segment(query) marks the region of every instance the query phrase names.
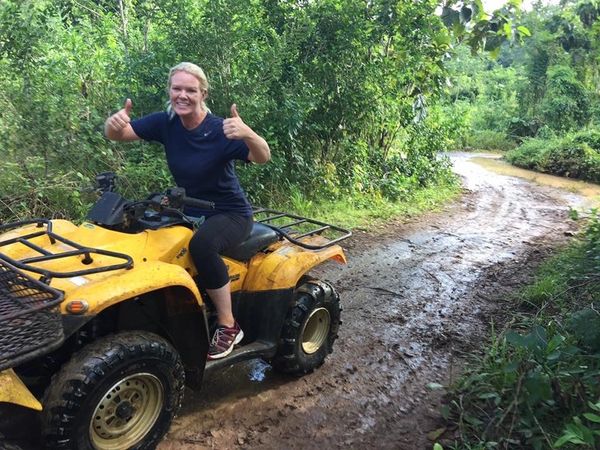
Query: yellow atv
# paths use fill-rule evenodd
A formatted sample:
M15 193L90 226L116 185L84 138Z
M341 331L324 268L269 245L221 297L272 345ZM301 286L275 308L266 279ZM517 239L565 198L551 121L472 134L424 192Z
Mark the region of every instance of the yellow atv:
M231 279L234 313L244 332L245 338L227 358L206 362L211 327L216 323L214 309L195 279L196 273L187 246L199 219L183 214L184 206L207 208L215 205L186 197L183 189L173 188L140 201L128 201L115 192L115 174L107 173L97 177L101 196L81 226L65 220L39 219L0 225L0 402L9 402L41 411L42 442L50 448L69 449L153 449L167 431L182 402L184 383L198 389L205 374L251 358L263 358L285 373L304 374L321 365L332 349L340 323L339 297L331 284L308 277L308 271L330 259L345 264L345 255L338 243L351 235L347 230L306 218L265 209L255 209L255 226L248 240L223 254ZM43 386L36 398L34 381Z

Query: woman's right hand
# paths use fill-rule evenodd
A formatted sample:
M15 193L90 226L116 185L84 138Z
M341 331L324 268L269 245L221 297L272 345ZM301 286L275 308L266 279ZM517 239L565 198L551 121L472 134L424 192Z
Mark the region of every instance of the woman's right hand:
M117 132L125 128L131 121L130 117L130 113L132 109L132 101L128 98L125 102L124 107L116 113L109 117L106 122L107 127Z
M132 108L132 101L128 98L125 102L123 108L108 118L105 123L105 133L106 137L112 140L124 141L137 140L139 138L132 129L130 124L131 120L130 115Z

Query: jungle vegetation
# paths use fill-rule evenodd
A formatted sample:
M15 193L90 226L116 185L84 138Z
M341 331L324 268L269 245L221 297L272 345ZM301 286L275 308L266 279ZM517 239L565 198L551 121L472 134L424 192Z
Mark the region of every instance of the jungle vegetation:
M447 114L455 117L455 123L462 128L457 147L505 151L508 162L524 168L600 183L600 31L599 8L597 0L573 1L568 0L552 6L545 6L541 3L535 4L533 10L522 14L519 21L531 34L519 46L503 44L491 52L472 55L470 49L458 47L448 65L452 74L447 100Z
M443 59L449 48L449 31L435 12L437 2L332 0L313 2L282 0L117 0L7 0L0 2L0 137L4 157L0 169L0 217L4 220L35 216L82 218L94 198L90 190L95 173L116 171L123 191L136 198L172 185L161 146L145 143L124 144L107 142L102 133L105 118L132 98L134 118L165 108L167 70L180 61L194 61L206 70L211 88L208 105L212 112L225 118L234 102L243 118L269 141L274 159L266 166L237 168L252 202L274 206L294 202L299 204L349 198L357 206L385 199L396 200L426 186L451 180L447 163L435 156L446 147L453 133L451 123L435 112L425 117L425 104L439 98L447 75Z
M343 202L339 210L382 209L387 205L455 185L446 160L437 155L451 146L456 133L453 120L438 107L445 92L453 40L461 39L474 50L487 43L521 39L524 29L510 26L519 8L516 0L497 14L485 14L480 0L439 6L436 0L318 0L10 0L0 1L0 138L4 157L0 169L0 219L4 221L32 216L82 218L95 198L91 188L95 174L109 170L118 173L122 192L133 199L172 185L161 146L145 143L118 144L107 141L102 133L104 119L131 97L134 118L165 108L167 70L180 61L193 61L205 69L211 86L208 105L213 113L226 117L234 101L243 119L267 139L274 159L266 166L239 165L238 172L252 202L266 206L303 209L317 204Z
M464 376L451 388L447 406L442 410L455 434L454 439L442 440L445 448L470 449L503 449L600 448L600 314L598 307L600 295L600 224L597 209L584 213L572 211L573 218L582 222L581 231L570 246L544 265L533 283L506 301L511 312L501 323L494 324L490 344L470 362ZM502 151L506 160L519 167L600 183L600 5L596 0L564 1L554 6L537 5L520 18L531 34L520 46L501 45L492 55L472 55L468 48L458 48L451 63L453 84L446 99L446 109L462 130L457 147Z

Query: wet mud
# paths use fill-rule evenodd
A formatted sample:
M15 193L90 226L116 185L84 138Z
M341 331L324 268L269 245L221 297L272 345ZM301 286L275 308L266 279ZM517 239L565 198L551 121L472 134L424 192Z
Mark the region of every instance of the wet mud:
M452 430L446 430L438 409L444 390L436 387L449 385L456 379L470 355L477 355L493 327L500 328L509 316L511 294L531 279L533 269L556 248L566 243L577 225L568 219L569 207L582 207L585 199L577 193L497 173L473 161L474 156L486 159L488 155L450 154L456 171L463 178L464 196L439 212L406 222L393 222L375 232L358 231L345 245L349 263L345 266L330 263L313 275L332 281L339 289L343 307L340 335L333 352L321 368L301 378L286 377L273 372L268 364L260 360L232 367L206 380L202 391L187 390L183 407L158 450L227 448L264 449L350 448L373 449L431 449L434 440L451 437Z
M582 207L585 199L576 193L493 172L472 161L473 156L487 159L487 155L451 154L455 170L462 178L466 194L439 213L425 216L408 223L392 223L375 234L359 232L346 245L349 264L326 266L318 275L333 282L339 289L343 305L343 323L335 349L320 369L301 378L287 378L270 371L269 366L261 362L231 368L228 372L208 380L202 392L188 392L181 412L159 449L245 448L277 449L332 448L393 449L430 449L434 439L449 438L453 430L446 430L439 409L443 389L432 389L439 385L447 386L455 380L468 357L479 352L493 326L500 327L508 317L511 293L530 280L534 268L575 231L575 224L568 219L569 207Z

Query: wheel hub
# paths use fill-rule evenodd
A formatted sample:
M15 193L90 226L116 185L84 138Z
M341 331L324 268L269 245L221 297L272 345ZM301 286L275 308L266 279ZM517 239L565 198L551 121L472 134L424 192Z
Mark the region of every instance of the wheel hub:
M138 373L120 380L105 393L96 407L90 425L90 437L94 448L101 450L119 450L132 447L141 440L150 431L161 412L164 401L164 390L161 382L156 376L148 373Z
M331 321L330 314L326 307L320 307L312 311L307 320L302 333L302 349L307 354L312 354L317 352L323 345L326 341L328 337Z
M129 420L133 415L135 412L135 410L132 404L127 401L124 401L117 406L115 414L119 419Z

